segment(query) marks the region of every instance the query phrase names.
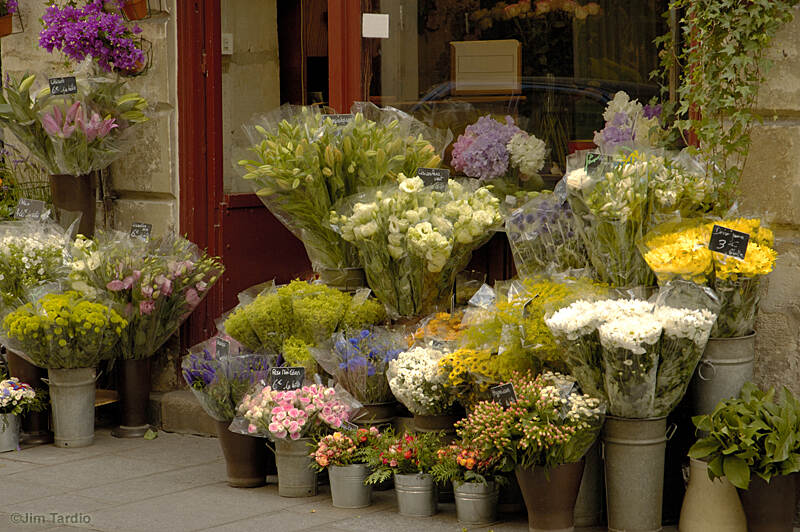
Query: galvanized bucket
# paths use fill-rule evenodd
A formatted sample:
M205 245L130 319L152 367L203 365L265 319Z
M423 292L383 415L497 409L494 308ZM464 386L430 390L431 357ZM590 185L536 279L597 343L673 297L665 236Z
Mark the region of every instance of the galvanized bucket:
M576 527L584 527L597 526L602 523L603 511L603 466L600 454L600 445L597 441L589 450L585 457L585 466L578 496L575 504L574 517L574 523Z
M346 268L338 270L332 269L323 269L318 272L319 280L326 285L340 290L346 292L354 292L359 289L367 286L366 282L365 271L360 268Z
M632 419L607 416L603 431L603 456L605 463L605 476L608 522L609 531L630 532L661 531L664 466L667 435L666 417L643 419Z
M497 513L498 489L494 482L481 483L477 482L469 482L457 483L453 484L458 522L470 525L486 525L496 522Z
M333 506L339 508L349 508L353 509L366 507L370 505L372 501L372 487L364 483L369 474L369 470L366 464L355 464L346 466L332 466L328 467L332 499Z
M19 440L20 420L19 416L12 414L0 414L0 452L14 451L19 449Z
M75 369L48 369L49 379L42 379L49 385L54 429L54 445L62 447L83 447L92 444L94 437L95 405L95 384L97 377L95 368L77 368Z
M755 332L747 336L731 338L711 338L708 342L703 357L696 370L691 383L690 388L693 415L710 414L720 401L738 396L743 384L753 379L753 372L755 349Z
M365 426L376 426L390 424L395 418L397 413L398 403L395 401L391 402L366 404L357 411L351 419L356 425Z
M276 462L278 473L278 492L280 497L310 497L317 495L317 472L311 469L312 459L310 455L311 449L309 445L311 442L311 438L301 438L296 440L279 439L275 441Z
M402 515L416 517L424 517L434 515L437 510L437 498L433 480L431 476L427 474L395 474L394 478L398 504L398 513Z
M689 481L681 509L679 527L682 532L747 532L747 524L744 511L736 488L725 478L710 480L707 471L708 463L695 459L690 459L690 474Z

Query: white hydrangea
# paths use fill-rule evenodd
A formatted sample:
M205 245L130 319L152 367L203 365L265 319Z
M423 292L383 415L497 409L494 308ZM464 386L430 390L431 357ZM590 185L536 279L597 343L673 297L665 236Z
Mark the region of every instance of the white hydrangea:
M537 174L544 166L547 152L545 142L533 135L529 135L525 133L518 133L512 137L507 146L509 152L512 165L518 168L521 173L530 176Z
M615 95L612 101L609 102L603 114L603 117L606 122L611 122L617 113L624 113L631 117L639 116L643 114L643 106L636 100L631 100L628 94L623 91L619 91Z

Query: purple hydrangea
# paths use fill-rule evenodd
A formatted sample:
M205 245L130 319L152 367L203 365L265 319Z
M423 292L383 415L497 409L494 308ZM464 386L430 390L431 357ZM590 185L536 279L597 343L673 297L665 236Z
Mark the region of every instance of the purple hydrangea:
M505 175L508 169L509 157L507 145L513 136L524 132L514 124L514 120L509 116L505 117L506 124L496 121L487 115L479 118L477 122L467 127L464 134L459 136L458 140L453 144L452 163L453 167L467 176L484 180L496 178Z
M103 12L102 0L93 0L80 8L69 5L62 7L53 4L47 8L42 20L44 27L39 36L39 45L51 53L56 49L78 63L88 57L95 59L102 69L109 72L115 69L121 71L138 71L145 63L145 54L138 45L136 35L141 33L141 28L135 26L131 29L125 26L123 18L119 14Z
M643 111L644 117L648 119L660 117L662 112L663 108L661 104L653 105L644 105Z

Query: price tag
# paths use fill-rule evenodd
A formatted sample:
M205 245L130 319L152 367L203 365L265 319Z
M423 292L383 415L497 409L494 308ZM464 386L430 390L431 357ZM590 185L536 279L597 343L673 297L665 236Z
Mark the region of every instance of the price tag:
M14 213L15 218L20 219L30 218L41 219L45 214L47 207L45 202L38 200L34 200L27 198L20 198Z
M150 224L138 222L134 222L131 226L130 235L131 238L138 238L146 242L150 239L152 229L152 225Z
M358 430L358 426L348 421L343 421L341 427L343 429L349 431L356 431Z
M426 187L427 186L442 184L446 184L450 176L450 170L445 168L417 168L417 176L421 178Z
M353 114L332 114L330 115L325 115L324 118L326 119L330 119L335 126L342 127L348 124L353 120L354 116Z
M73 76L63 77L49 78L48 80L50 91L52 95L64 95L77 93L77 87L76 78Z
M230 352L230 344L227 340L220 338L216 338L216 356L218 359L229 356Z
M718 252L735 258L740 260L744 260L746 253L750 235L746 233L737 231L714 224L708 248L712 251Z
M512 383L498 385L490 388L493 400L494 401L499 403L506 407L513 403L517 402L516 394Z
M430 347L436 350L442 351L447 349L448 348L448 344L447 342L435 339L432 339L428 342Z
M587 174L599 168L604 164L610 165L610 166L615 168L622 165L624 161L616 160L611 156L597 153L590 153L586 155L585 165L584 169Z
M302 388L305 377L305 368L301 367L275 367L270 368L269 379L269 384L272 389L282 391L289 391Z

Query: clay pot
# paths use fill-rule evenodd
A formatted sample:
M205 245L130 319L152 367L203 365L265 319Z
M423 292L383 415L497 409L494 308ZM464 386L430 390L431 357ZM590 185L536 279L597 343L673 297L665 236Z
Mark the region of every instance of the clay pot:
M547 471L542 466L531 469L517 468L515 472L528 512L529 530L552 530L565 531L574 529L574 510L584 470L584 459L578 462L559 465Z
M748 532L792 532L797 499L796 482L796 474L773 477L768 484L759 476L752 474L748 490L739 490L739 494L746 517Z
M148 4L147 0L126 0L125 4L122 6L122 10L126 18L131 21L144 19L148 14Z

